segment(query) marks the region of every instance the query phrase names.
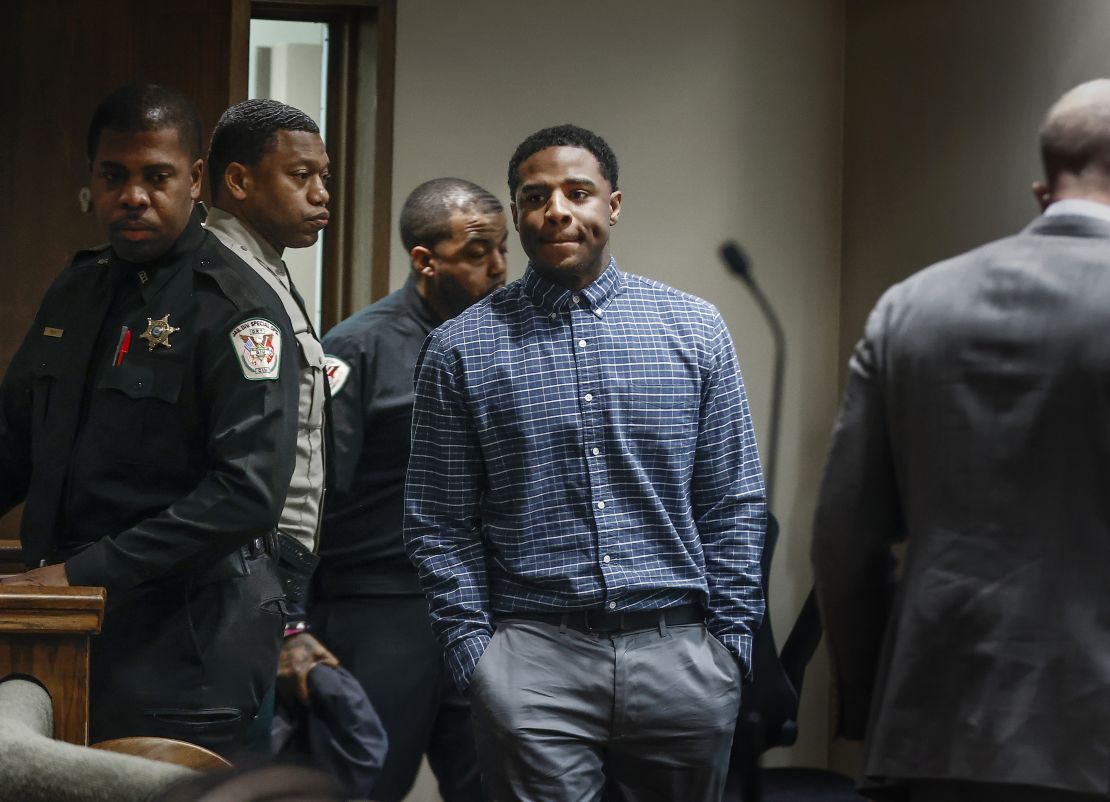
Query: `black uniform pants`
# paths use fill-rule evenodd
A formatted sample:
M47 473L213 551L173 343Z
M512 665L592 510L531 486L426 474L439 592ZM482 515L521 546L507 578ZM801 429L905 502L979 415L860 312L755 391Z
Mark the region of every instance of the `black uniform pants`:
M388 738L387 757L371 797L382 802L399 802L410 791L424 754L438 780L440 794L446 802L477 802L481 797L478 766L468 704L456 688L445 667L443 653L430 628L427 603L424 597L395 595L333 598L315 601L309 615L313 632L360 682L382 722Z
M245 560L246 575L188 581L164 581L109 601L103 632L92 641L90 691L90 742L137 735L166 737L196 743L231 758L249 746L248 730L262 700L275 681L277 661L284 625L283 595L269 556L264 553Z

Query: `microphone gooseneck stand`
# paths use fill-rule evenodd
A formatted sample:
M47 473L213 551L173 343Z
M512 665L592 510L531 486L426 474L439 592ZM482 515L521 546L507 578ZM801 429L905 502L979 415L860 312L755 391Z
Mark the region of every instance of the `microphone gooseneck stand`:
M785 358L785 336L779 320L764 293L755 281L751 272L749 260L737 243L731 241L721 245L720 254L730 271L744 282L765 318L771 330L774 343L774 355L769 438L764 475L768 510L772 509L773 491L775 482Z

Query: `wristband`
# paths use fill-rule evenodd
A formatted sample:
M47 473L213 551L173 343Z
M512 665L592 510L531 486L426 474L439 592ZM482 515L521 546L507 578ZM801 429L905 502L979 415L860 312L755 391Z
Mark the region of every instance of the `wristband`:
M292 636L307 632L308 628L307 622L301 621L297 622L291 622L285 626L284 637L288 638Z

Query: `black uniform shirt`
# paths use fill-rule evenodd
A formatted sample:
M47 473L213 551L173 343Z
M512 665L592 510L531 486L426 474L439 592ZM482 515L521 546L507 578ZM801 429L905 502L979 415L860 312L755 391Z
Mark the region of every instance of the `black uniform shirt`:
M31 329L9 367L0 390L0 513L27 497L22 524L23 549L29 563L51 555L65 556L70 584L102 585L116 592L168 575L184 575L209 570L244 544L271 531L278 518L293 467L297 414L297 365L291 325L273 291L202 227L195 217L168 253L148 265L128 265L108 250L80 254L48 291ZM128 353L118 356L122 326L131 330Z
M318 586L325 595L422 593L415 571L405 554L402 533L404 487L409 454L415 364L428 333L442 322L418 293L412 278L403 288L367 307L331 329L323 340L332 387L332 422L335 445L335 469L329 480L329 492L321 538L321 563L317 571Z

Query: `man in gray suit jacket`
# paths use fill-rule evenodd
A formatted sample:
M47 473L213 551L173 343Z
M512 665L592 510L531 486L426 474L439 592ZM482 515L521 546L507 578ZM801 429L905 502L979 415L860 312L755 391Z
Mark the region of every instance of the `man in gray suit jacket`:
M850 362L850 376L822 486L812 545L816 578L838 685L843 736L867 739L864 773L885 788L874 797L958 802L1107 799L1110 795L1110 435L1110 79L1073 88L1051 109L1040 133L1047 184L1033 186L1045 213L1020 233L928 268L887 291L873 311ZM903 539L907 547L898 573L891 545Z

